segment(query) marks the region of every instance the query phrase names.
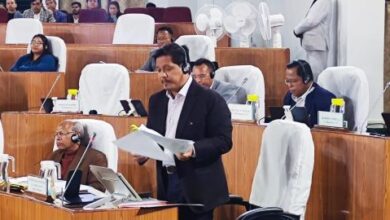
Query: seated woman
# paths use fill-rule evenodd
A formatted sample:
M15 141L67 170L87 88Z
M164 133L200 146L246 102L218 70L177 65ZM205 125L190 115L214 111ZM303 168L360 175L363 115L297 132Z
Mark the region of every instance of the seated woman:
M10 70L11 71L18 71L20 72L25 71L29 71L48 72L57 71L59 66L57 57L53 56L50 45L48 40L45 36L41 34L36 34L33 38L31 42L31 52L19 58Z
M109 3L108 12L108 22L115 23L116 23L118 18L122 15L119 4L117 1L112 1Z

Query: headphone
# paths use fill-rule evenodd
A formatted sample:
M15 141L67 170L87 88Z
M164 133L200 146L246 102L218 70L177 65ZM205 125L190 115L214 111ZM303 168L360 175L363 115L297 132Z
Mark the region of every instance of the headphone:
M183 73L187 74L188 73L190 72L191 67L189 62L188 61L187 53L183 46L179 46L181 45L178 46L182 49L184 57L184 62L181 66Z
M76 134L72 134L71 139L72 142L75 143L79 143L80 141L81 140L79 135L75 133Z
M301 60L299 60L294 61L298 64L301 70L301 73L304 84L306 84L313 80L313 74L311 72L311 68L310 70L309 68L310 72L307 71L305 67L306 66L309 64L305 61Z

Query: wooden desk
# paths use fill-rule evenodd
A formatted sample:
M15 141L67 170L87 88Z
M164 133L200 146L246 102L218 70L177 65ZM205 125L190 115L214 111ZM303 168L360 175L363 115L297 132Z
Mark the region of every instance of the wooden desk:
M88 219L111 220L127 220L138 219L147 220L178 219L178 213L177 208L153 208L149 209L131 208L126 209L104 210L86 211L78 209L72 209L52 206L54 205L35 200L32 198L28 198L22 195L0 193L0 220L27 220L25 219L34 220L83 220Z
M315 162L312 186L305 219L314 220L363 220L367 219L384 220L390 219L390 203L386 196L390 189L389 177L390 169L390 139L356 134L314 129L312 133L315 146ZM2 119L5 135L5 152L16 157L16 172L17 176L39 172L39 161L51 154L53 143L53 134L58 123L64 119L86 117L100 119L112 124L118 138L129 132L129 124L138 124L146 122L143 118L125 118L101 116L59 115L50 115L26 113L7 112L2 114ZM230 192L248 199L250 194L252 181L258 160L262 135L264 128L248 123L234 122L233 127L233 149L223 157L224 164ZM153 161L147 162L145 166L138 166L129 154L121 151L119 155L119 169L138 191L151 191L156 192L155 169ZM225 206L222 211L218 211L218 219L232 219L240 213L234 208Z
M41 98L44 98L48 93L53 84L56 79L56 77L60 74L60 78L51 93L51 96L63 97L65 94L65 84L64 73L55 73L51 72L46 73L28 72L20 72L16 73L8 72L0 72L0 111L2 112L11 110L16 111L39 110L41 103Z
M283 49L246 48L231 48L221 47L216 49L216 58L220 66L241 65L253 65L259 68L263 74L265 82L265 98L266 106L278 106L282 105L282 101L287 89L284 82L285 69L289 59L289 49ZM110 45L88 45L68 44L68 55L65 88L78 88L81 71L87 64L94 63L101 61L108 63L118 63L123 65L130 70L135 70L141 67L145 61L149 56L150 51L154 48L150 46ZM0 45L0 64L6 71L14 64L19 57L26 53L26 46ZM162 85L152 84L156 86L152 91L158 91ZM131 86L132 91L134 89L138 90L138 86Z
M115 28L115 25L111 23L82 23L78 24L64 23L43 23L44 34L48 36L57 36L61 38L68 44L111 44L113 40L113 36ZM163 26L167 26L171 28L174 34L174 39L176 39L180 36L185 35L192 35L196 34L193 23L181 22L177 23L156 23L155 30ZM0 44L5 44L6 28L6 24L0 24ZM226 47L230 46L230 38L225 35L217 44L222 47Z

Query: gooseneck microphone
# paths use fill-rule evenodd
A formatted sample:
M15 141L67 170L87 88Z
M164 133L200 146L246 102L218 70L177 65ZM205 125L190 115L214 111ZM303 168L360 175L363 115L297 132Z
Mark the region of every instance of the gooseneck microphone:
M369 115L371 114L374 108L377 104L379 101L382 96L383 98L383 96L386 91L390 86L390 81L386 83L385 87L382 92L382 93L379 94L377 98L376 98L374 103L372 104L370 109L369 109L368 113L360 127L356 127L358 126L356 124L353 130L358 129L356 130L360 133L364 133L363 132L364 127L368 120Z
M226 103L230 103L229 102L238 92L242 87L243 86L247 83L248 79L248 77L245 77L240 85L240 86L237 87L237 88L231 96L227 99Z
M79 161L67 183L64 191L63 192L62 199L64 199L64 195L65 195L69 187L70 185L71 187L71 183L75 176L76 172L80 167L82 162L83 161L88 150L91 147L94 140L96 136L96 132L93 132L93 134L88 143L85 150L84 151Z
M58 74L50 89L42 103L40 107L39 112L41 112L44 106L44 105L48 99L52 91L57 83L61 76L61 75L59 72Z

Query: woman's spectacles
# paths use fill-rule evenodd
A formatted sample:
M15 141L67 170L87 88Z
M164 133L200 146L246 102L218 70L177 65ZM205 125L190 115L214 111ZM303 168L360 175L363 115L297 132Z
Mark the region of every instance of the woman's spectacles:
M43 45L43 42L37 41L31 41L31 45Z

